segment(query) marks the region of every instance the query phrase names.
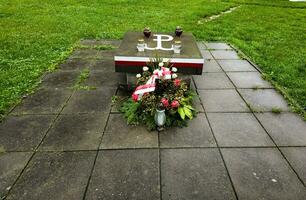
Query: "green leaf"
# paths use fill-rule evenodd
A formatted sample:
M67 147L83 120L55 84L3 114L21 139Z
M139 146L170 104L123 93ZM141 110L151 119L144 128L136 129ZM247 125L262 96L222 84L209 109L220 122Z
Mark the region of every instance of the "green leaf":
M178 108L178 113L179 113L181 118L184 120L185 118L185 113L183 108L181 107Z
M195 110L194 109L191 105L187 105L183 106L191 110Z
M182 101L185 106L187 104L189 100L188 97L184 97L184 99L183 97L181 103Z
M193 117L193 115L190 109L185 106L186 107L183 107L185 115L190 119L194 118Z

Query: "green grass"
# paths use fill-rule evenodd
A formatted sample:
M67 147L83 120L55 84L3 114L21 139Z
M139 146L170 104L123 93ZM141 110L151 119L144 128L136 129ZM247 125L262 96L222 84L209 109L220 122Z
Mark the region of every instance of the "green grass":
M294 8L271 7L265 6L255 6L243 6L232 13L209 23L203 25L207 31L205 33L196 31L196 35L200 35L207 40L225 40L235 45L256 63L258 64L265 74L266 79L271 80L296 107L302 111L306 109L306 36L305 32L306 28L306 9Z
M64 59L73 49L80 38L109 38L120 39L127 30L141 30L146 26L150 26L153 31L173 31L175 26L180 25L187 31L193 32L198 40L213 40L228 41L237 47L261 67L269 79L276 83L278 88L301 110L306 110L306 67L305 63L306 47L306 3L294 3L283 0L196 0L184 2L177 0L170 1L166 0L78 0L47 0L43 1L33 0L0 0L0 115L5 114L12 105L18 102L21 96L32 91L37 86L40 77L45 71L54 69L57 63ZM223 16L213 21L200 25L196 23L205 17L219 13L237 5L243 5L232 13Z
M287 7L296 8L305 8L305 3L298 2L300 3L291 2L288 0L224 0L224 2L234 2L238 4L251 5L260 5L265 6L280 7L289 8Z
M89 68L86 68L82 70L78 77L76 82L73 87L74 89L79 90L92 90L96 89L95 87L91 86L85 85L86 80L89 78L90 74Z

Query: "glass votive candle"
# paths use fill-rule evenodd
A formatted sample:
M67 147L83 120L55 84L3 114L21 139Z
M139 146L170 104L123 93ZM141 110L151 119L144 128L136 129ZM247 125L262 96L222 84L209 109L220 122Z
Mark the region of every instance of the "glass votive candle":
M145 49L145 44L144 39L138 39L137 48L139 52L143 52Z
M182 45L181 46L181 41L175 41L173 47L173 49L174 53L178 53L178 55L181 51Z

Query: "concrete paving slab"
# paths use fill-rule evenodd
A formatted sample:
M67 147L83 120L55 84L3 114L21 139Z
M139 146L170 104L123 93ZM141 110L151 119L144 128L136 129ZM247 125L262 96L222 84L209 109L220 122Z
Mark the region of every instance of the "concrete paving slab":
M212 127L215 136L217 140L220 147L228 147L249 146L247 147L254 146L274 146L273 142L265 131L258 122L254 116L250 113L208 113L208 118Z
M110 88L106 87L108 88L104 88L93 90L80 90L75 92L67 104L67 105L63 110L64 115L65 114L82 113L84 113L105 112L110 110L111 106L111 97L115 94L116 90L115 88Z
M205 63L207 59L213 59L212 55L211 55L210 51L206 50L200 50L200 51L202 55L205 60Z
M130 148L147 148L158 147L158 133L155 131L149 131L143 126L133 126L127 125L126 119L120 114L111 114L108 121L107 127L102 139L102 143L100 147L102 149L107 149Z
M18 177L21 172L26 165L31 156L32 153L28 152L12 152L8 153L0 153L0 199L4 199L13 185L15 181Z
M125 83L126 82L126 78L125 74L121 73L110 72L98 71L92 71L91 73L90 71L89 78L85 81L85 85L87 85L99 88L104 87L119 87L117 86L121 83Z
M234 85L233 85L225 74L226 73L204 73L200 76L194 76L195 86L196 84L197 89L221 89L234 88Z
M88 152L38 152L30 162L25 171L15 185L7 199L42 199L46 200L61 199L72 199L77 200L82 198L89 178L96 152L86 151Z
M210 51L214 58L215 59L240 59L237 53L235 52L237 51L229 50L213 50L211 51Z
M159 168L158 150L151 150L146 149L142 150L118 150L100 151L96 163L94 170L86 196L86 200L103 199L111 200L132 199L160 199Z
M207 49L206 45L203 43L205 42L199 41L198 40L197 45L200 50L204 50Z
M205 46L206 45L208 49L219 50L228 50L232 49L228 44L220 42L205 42Z
M45 76L42 82L41 87L52 88L72 88L76 82L78 77L80 74L80 72L78 71L57 71L48 74Z
M120 104L121 106L120 102L124 99L128 99L127 98L131 97L132 93L131 95L131 91L129 91L123 88L119 87L116 93L117 98L118 96L118 100L117 104L112 105L111 112L112 113L120 113L119 108L120 110Z
M257 72L257 70L246 60L232 60L228 59L230 60L217 60L217 61L220 65L224 71L229 72L249 71L251 71Z
M41 146L39 150L63 151L82 150L97 150L99 146L101 140L108 115L108 113L97 113L95 114L79 114L61 115L48 133Z
M67 59L66 61L59 65L59 69L63 71L78 70L82 70L86 68L89 68L92 64L93 60L81 58L73 58L71 59Z
M59 113L72 93L72 90L66 89L65 89L42 88L38 90L33 94L23 99L22 103L16 107L13 111L14 114L55 114Z
M70 57L71 58L77 58L88 59L97 58L98 55L97 55L99 51L95 49L78 49L74 51Z
M278 114L270 113L256 113L256 115L259 120L273 139L277 145L282 146L306 146L306 122L301 119L301 117L296 114L292 113L282 113Z
M96 71L111 72L115 73L115 65L114 60L108 59L98 59L94 61L93 62L90 68L91 71Z
M239 199L276 199L280 200L285 199L304 199L306 195L306 189L297 177L296 175L282 156L280 152L275 148L242 148L238 149L222 149L222 153L224 157L226 165L228 169Z
M97 46L106 45L110 45L115 47L119 47L121 43L121 40L114 40L110 39L96 40L88 39L84 39L79 42L81 43L79 44L93 47Z
M215 61L217 60L205 60L203 69L203 73L221 72L223 72L221 68L217 62Z
M248 112L250 111L247 106L236 91L232 89L227 89L225 90L200 90L198 91L206 112Z
M107 59L113 60L115 55L116 55L116 50L105 50L101 51L98 51L97 56L97 58L102 59L100 58Z
M189 88L194 91L196 91L197 90L195 85L194 81L193 81L195 76L196 76L198 75L193 75L189 77L190 79L190 83ZM183 74L182 76L184 76ZM200 74L199 76L201 76Z
M195 110L197 113L202 112L204 112L204 109L202 105L201 101L198 94L197 96L196 94L193 99L193 105L192 105ZM191 80L190 85L190 89L192 90L197 94L196 91L196 87L194 81Z
M229 72L231 73L227 73L227 74L237 88L249 88L253 89L264 88L273 88L273 86L268 82L262 79L261 74L257 72Z
M178 128L171 128L167 129L164 131L159 133L160 146L163 147L214 147L217 145L216 144L211 131L205 115L204 113L199 113L197 117L192 120L188 122L188 127Z
M199 113L203 113L204 111L204 109L200 100L199 96L195 96L193 100L193 105L192 105L196 112Z
M117 91L116 92L116 96L118 97L118 101L116 105L116 103L112 105L111 112L112 113L120 113L119 108L120 110L120 104L121 106L120 101L123 101L121 100L126 99L130 97L131 97L131 92L133 91L128 91L124 88L118 87Z
M24 115L22 116L10 116L5 119L0 125L0 148L6 151L33 151L39 144L46 133L48 129L51 125L56 115Z
M236 199L220 155L217 149L163 149L161 152L161 169L162 191L162 199L166 200L169 199L191 199L195 200L197 199L201 200L206 199Z
M273 89L255 89L257 90L251 89L239 89L239 93L240 92L242 96L255 112L272 111L272 109L279 109L282 111L289 111L290 109L287 104L287 103L282 96Z
M293 168L297 173L298 175L302 180L305 186L306 184L306 147L282 147L281 150Z

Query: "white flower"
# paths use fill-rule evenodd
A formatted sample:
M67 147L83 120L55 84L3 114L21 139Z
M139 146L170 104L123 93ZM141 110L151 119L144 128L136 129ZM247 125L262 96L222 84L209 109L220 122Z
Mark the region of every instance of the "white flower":
M172 73L172 77L173 79L177 78L177 74L174 73L173 75Z
M144 66L143 69L143 71L148 71L150 69L146 66Z
M162 63L161 61L159 64L159 67L163 67L164 65L163 61Z
M137 74L136 77L136 78L140 78L141 76L141 74Z
M172 67L172 71L175 72L177 72L177 68L176 67Z

